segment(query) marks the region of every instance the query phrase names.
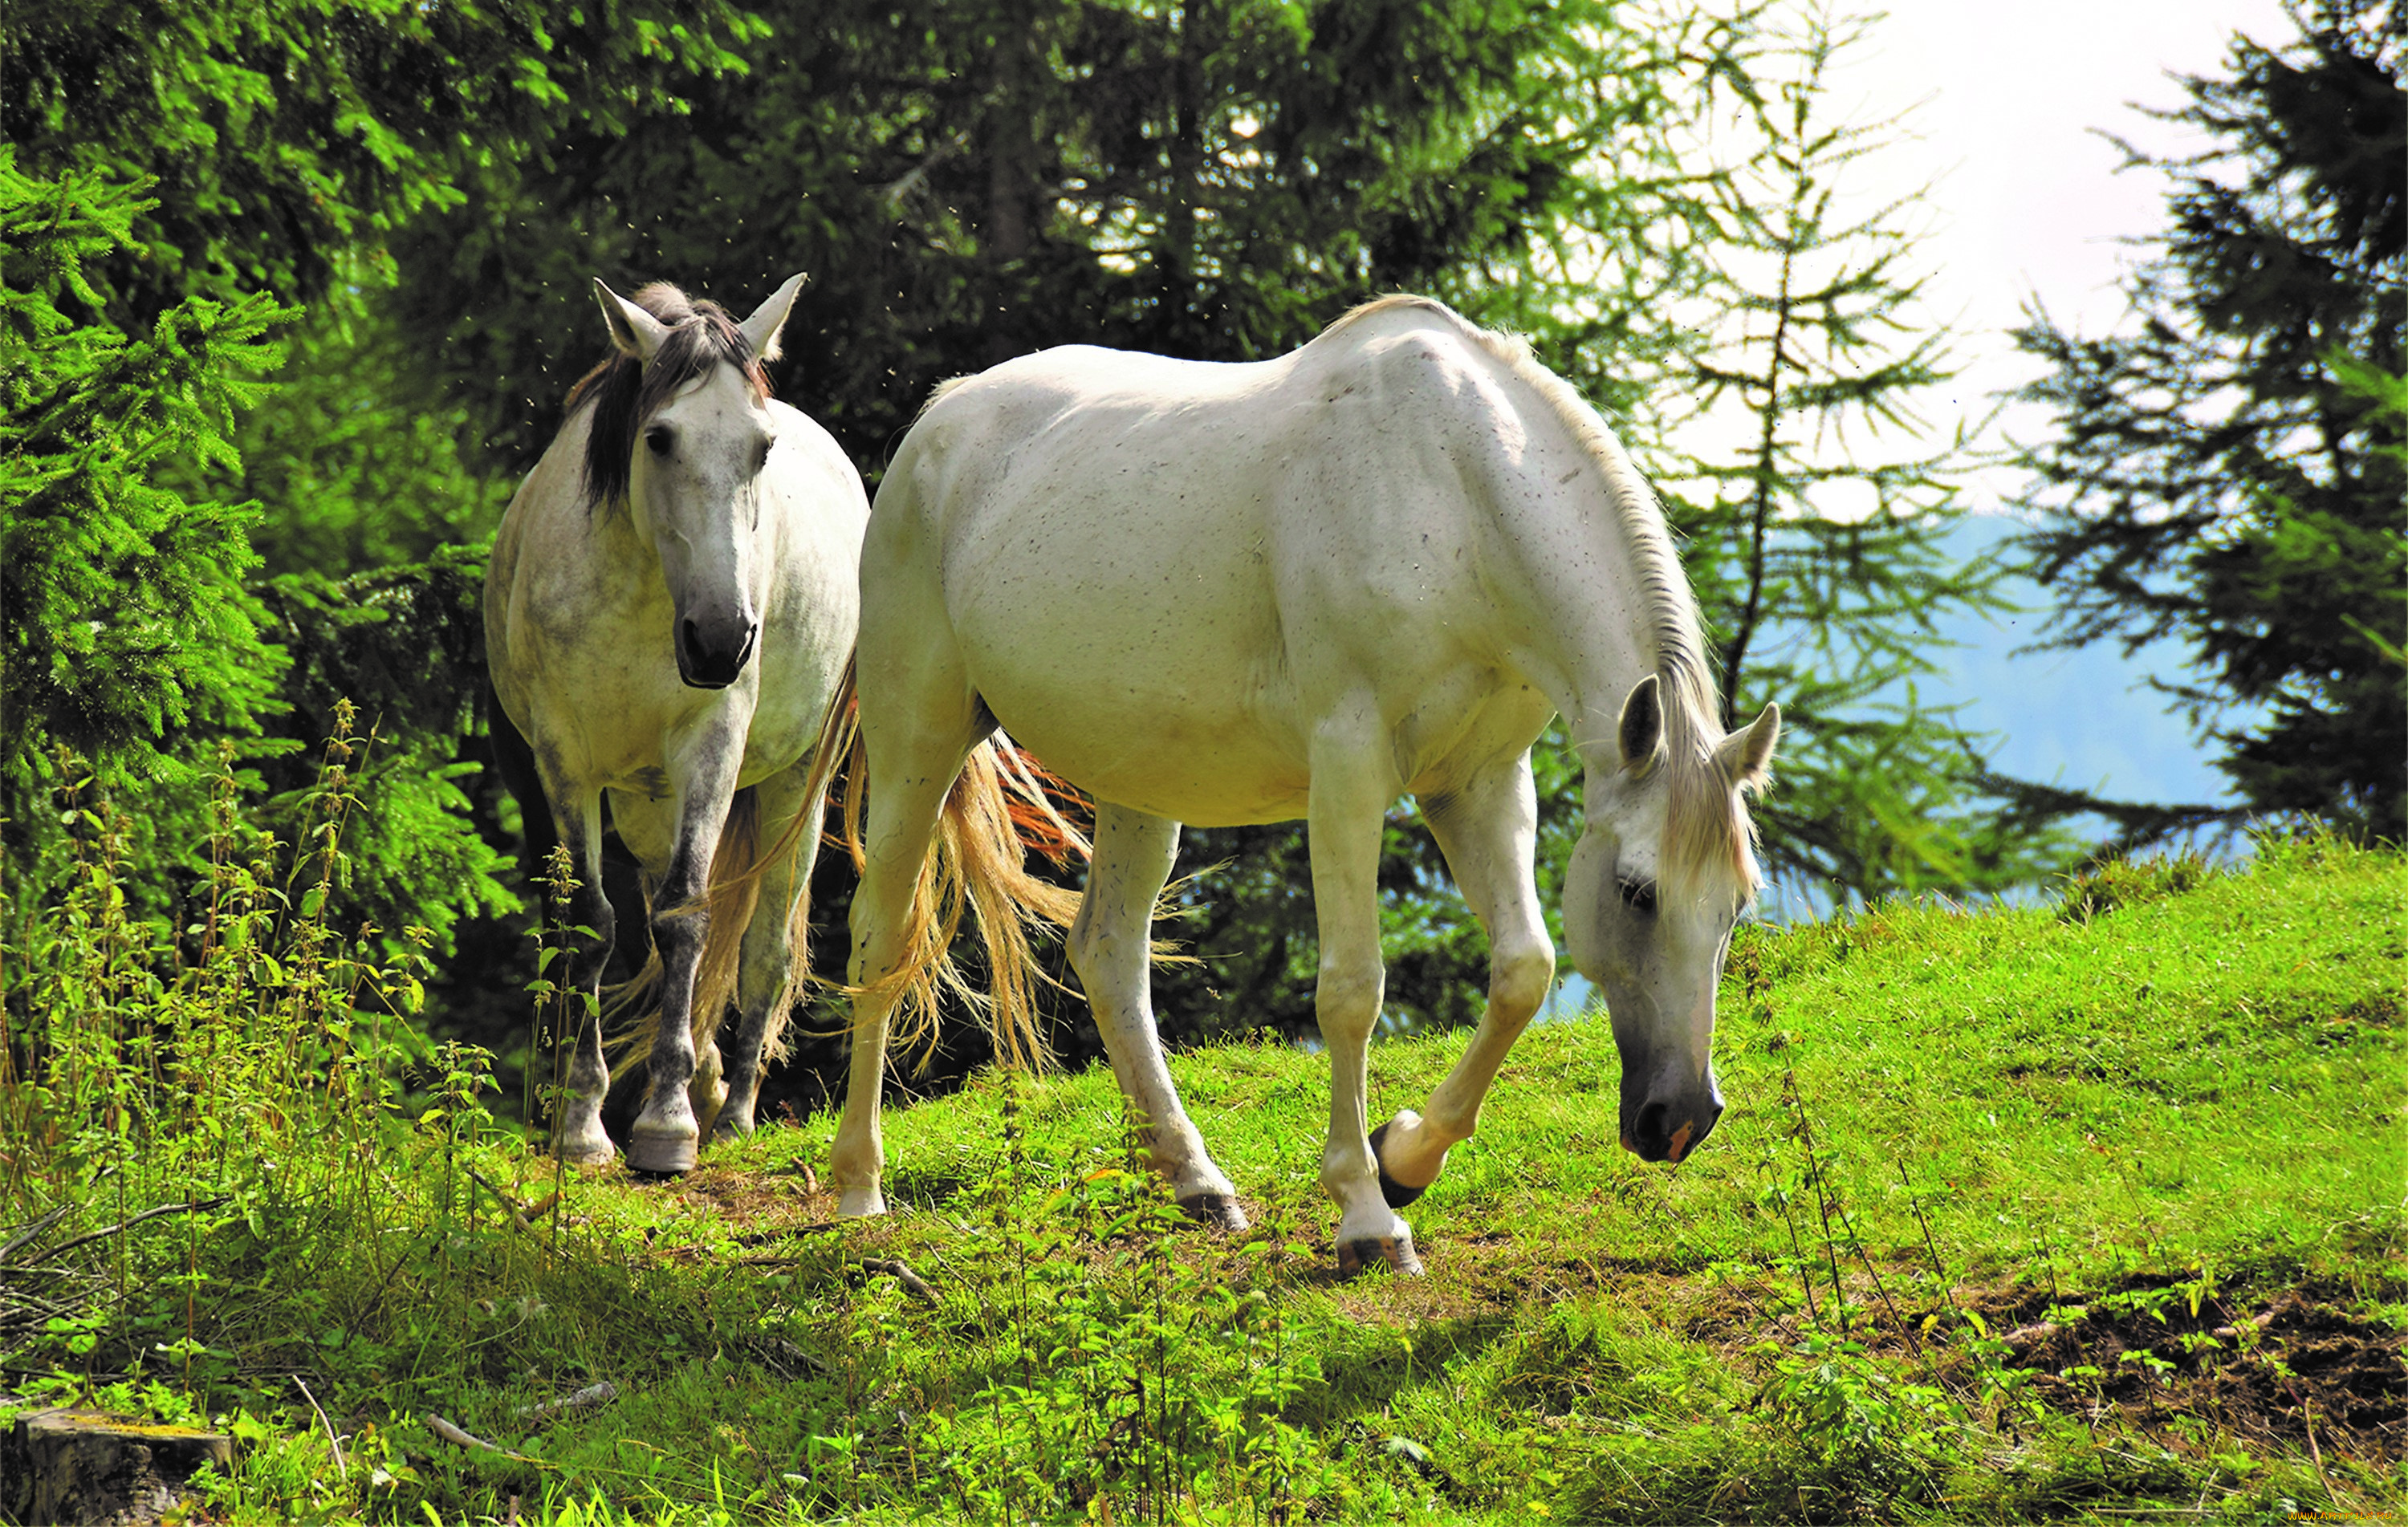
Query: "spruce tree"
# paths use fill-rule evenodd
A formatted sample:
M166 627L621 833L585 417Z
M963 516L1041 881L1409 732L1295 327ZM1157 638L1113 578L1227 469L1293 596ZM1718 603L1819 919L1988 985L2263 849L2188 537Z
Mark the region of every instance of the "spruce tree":
M187 297L133 334L101 321L92 271L130 241L134 221L150 207L142 188L91 172L38 180L19 170L14 146L0 145L0 811L22 833L36 778L46 777L52 751L64 749L117 781L174 772L173 738L194 723L246 731L271 699L282 661L259 636L260 607L241 578L255 561L245 535L255 507L186 497L157 480L179 457L231 464L230 429L279 352L270 332L295 315L262 294L229 303Z

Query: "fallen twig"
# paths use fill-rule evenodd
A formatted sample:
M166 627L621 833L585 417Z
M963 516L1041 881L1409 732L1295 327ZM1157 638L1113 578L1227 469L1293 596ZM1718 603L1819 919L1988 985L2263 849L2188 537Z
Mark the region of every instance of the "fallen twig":
M347 1479L348 1470L343 1449L323 1411L302 1378L297 1374L292 1376L294 1383L310 1405L328 1438L340 1479Z
M473 1168L464 1168L470 1178L494 1197L504 1209L517 1229L531 1236L540 1235L536 1222L556 1206L561 1194L556 1191L531 1205L521 1205L511 1194L505 1192Z
M745 1246L759 1246L771 1245L792 1237L836 1230L860 1221L852 1220L826 1220L768 1231L740 1234L733 1238L736 1244Z
M754 1353L764 1364L790 1381L796 1377L793 1364L821 1374L830 1372L829 1364L784 1337L764 1337L752 1344Z
M32 1221L4 1246L0 1246L0 1264L5 1264L9 1257L22 1248L46 1232L69 1211L71 1205L63 1205Z
M866 1270L895 1277L909 1295L933 1306L939 1302L933 1288L905 1263L898 1259L866 1259L862 1264Z
M423 1419L428 1429L443 1440L470 1450L487 1450L518 1462L535 1463L539 1461L497 1446L468 1433L437 1414L426 1413Z
M48 1254L54 1257L80 1246L116 1234L146 1220L167 1215L208 1211L228 1203L230 1195L220 1195L212 1198L183 1203L155 1206L105 1229L82 1235L51 1249Z
M515 1418L538 1421L595 1407L616 1399L619 1392L614 1383L605 1380L586 1387L556 1400L519 1406L512 1412Z

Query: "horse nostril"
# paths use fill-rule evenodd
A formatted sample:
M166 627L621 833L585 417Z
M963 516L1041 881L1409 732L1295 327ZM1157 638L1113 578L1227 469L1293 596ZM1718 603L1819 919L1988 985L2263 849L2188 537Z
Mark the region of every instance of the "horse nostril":
M1659 1102L1646 1104L1640 1112L1634 1125L1633 1135L1641 1156L1649 1160L1660 1160L1665 1152L1670 1134L1667 1122L1670 1110L1667 1105Z
M682 652L690 659L699 655L700 635L697 622L690 618L683 621L680 628L680 645Z

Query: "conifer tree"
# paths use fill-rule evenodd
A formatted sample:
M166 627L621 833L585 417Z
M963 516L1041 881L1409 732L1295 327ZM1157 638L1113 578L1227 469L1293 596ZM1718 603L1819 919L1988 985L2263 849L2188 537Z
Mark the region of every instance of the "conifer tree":
M255 376L277 358L270 332L294 315L264 294L226 303L191 297L160 313L144 333L128 334L100 321L91 268L127 244L135 219L150 207L141 188L89 172L41 181L18 169L14 146L0 145L0 775L8 793L0 809L22 831L32 784L53 749L67 749L121 781L171 770L170 739L194 722L245 731L273 695L281 655L259 639L260 608L241 579L255 559L244 536L255 508L186 497L158 482L163 464L180 456L232 464L228 436L236 412L256 394Z
M2039 576L2057 592L2055 646L2115 640L2128 652L2164 636L2183 643L2191 669L2157 681L2187 706L2248 813L2314 819L2365 836L2399 841L2408 827L2408 381L2401 346L2408 307L2408 97L2401 93L2402 21L2393 0L2297 0L2289 11L2300 36L2285 49L2235 38L2226 76L2185 78L2186 106L2156 115L2203 132L2210 147L2171 159L2125 146L2128 165L2168 178L2167 227L2124 283L2135 321L2103 337L2080 336L2036 309L2017 342L2052 369L2022 394L2056 411L2053 433L2026 449ZM2237 813L2137 806L2116 813L2128 843ZM2079 808L2095 803L2071 797L2035 805Z

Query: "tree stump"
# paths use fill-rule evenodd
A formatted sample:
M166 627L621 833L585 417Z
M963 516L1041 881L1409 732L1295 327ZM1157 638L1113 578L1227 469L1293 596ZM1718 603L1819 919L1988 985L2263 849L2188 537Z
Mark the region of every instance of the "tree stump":
M0 1439L0 1515L30 1527L52 1524L135 1524L153 1522L175 1504L190 1477L206 1462L229 1466L233 1454L230 1437L192 1428L127 1422L90 1410L49 1409L24 1413Z

